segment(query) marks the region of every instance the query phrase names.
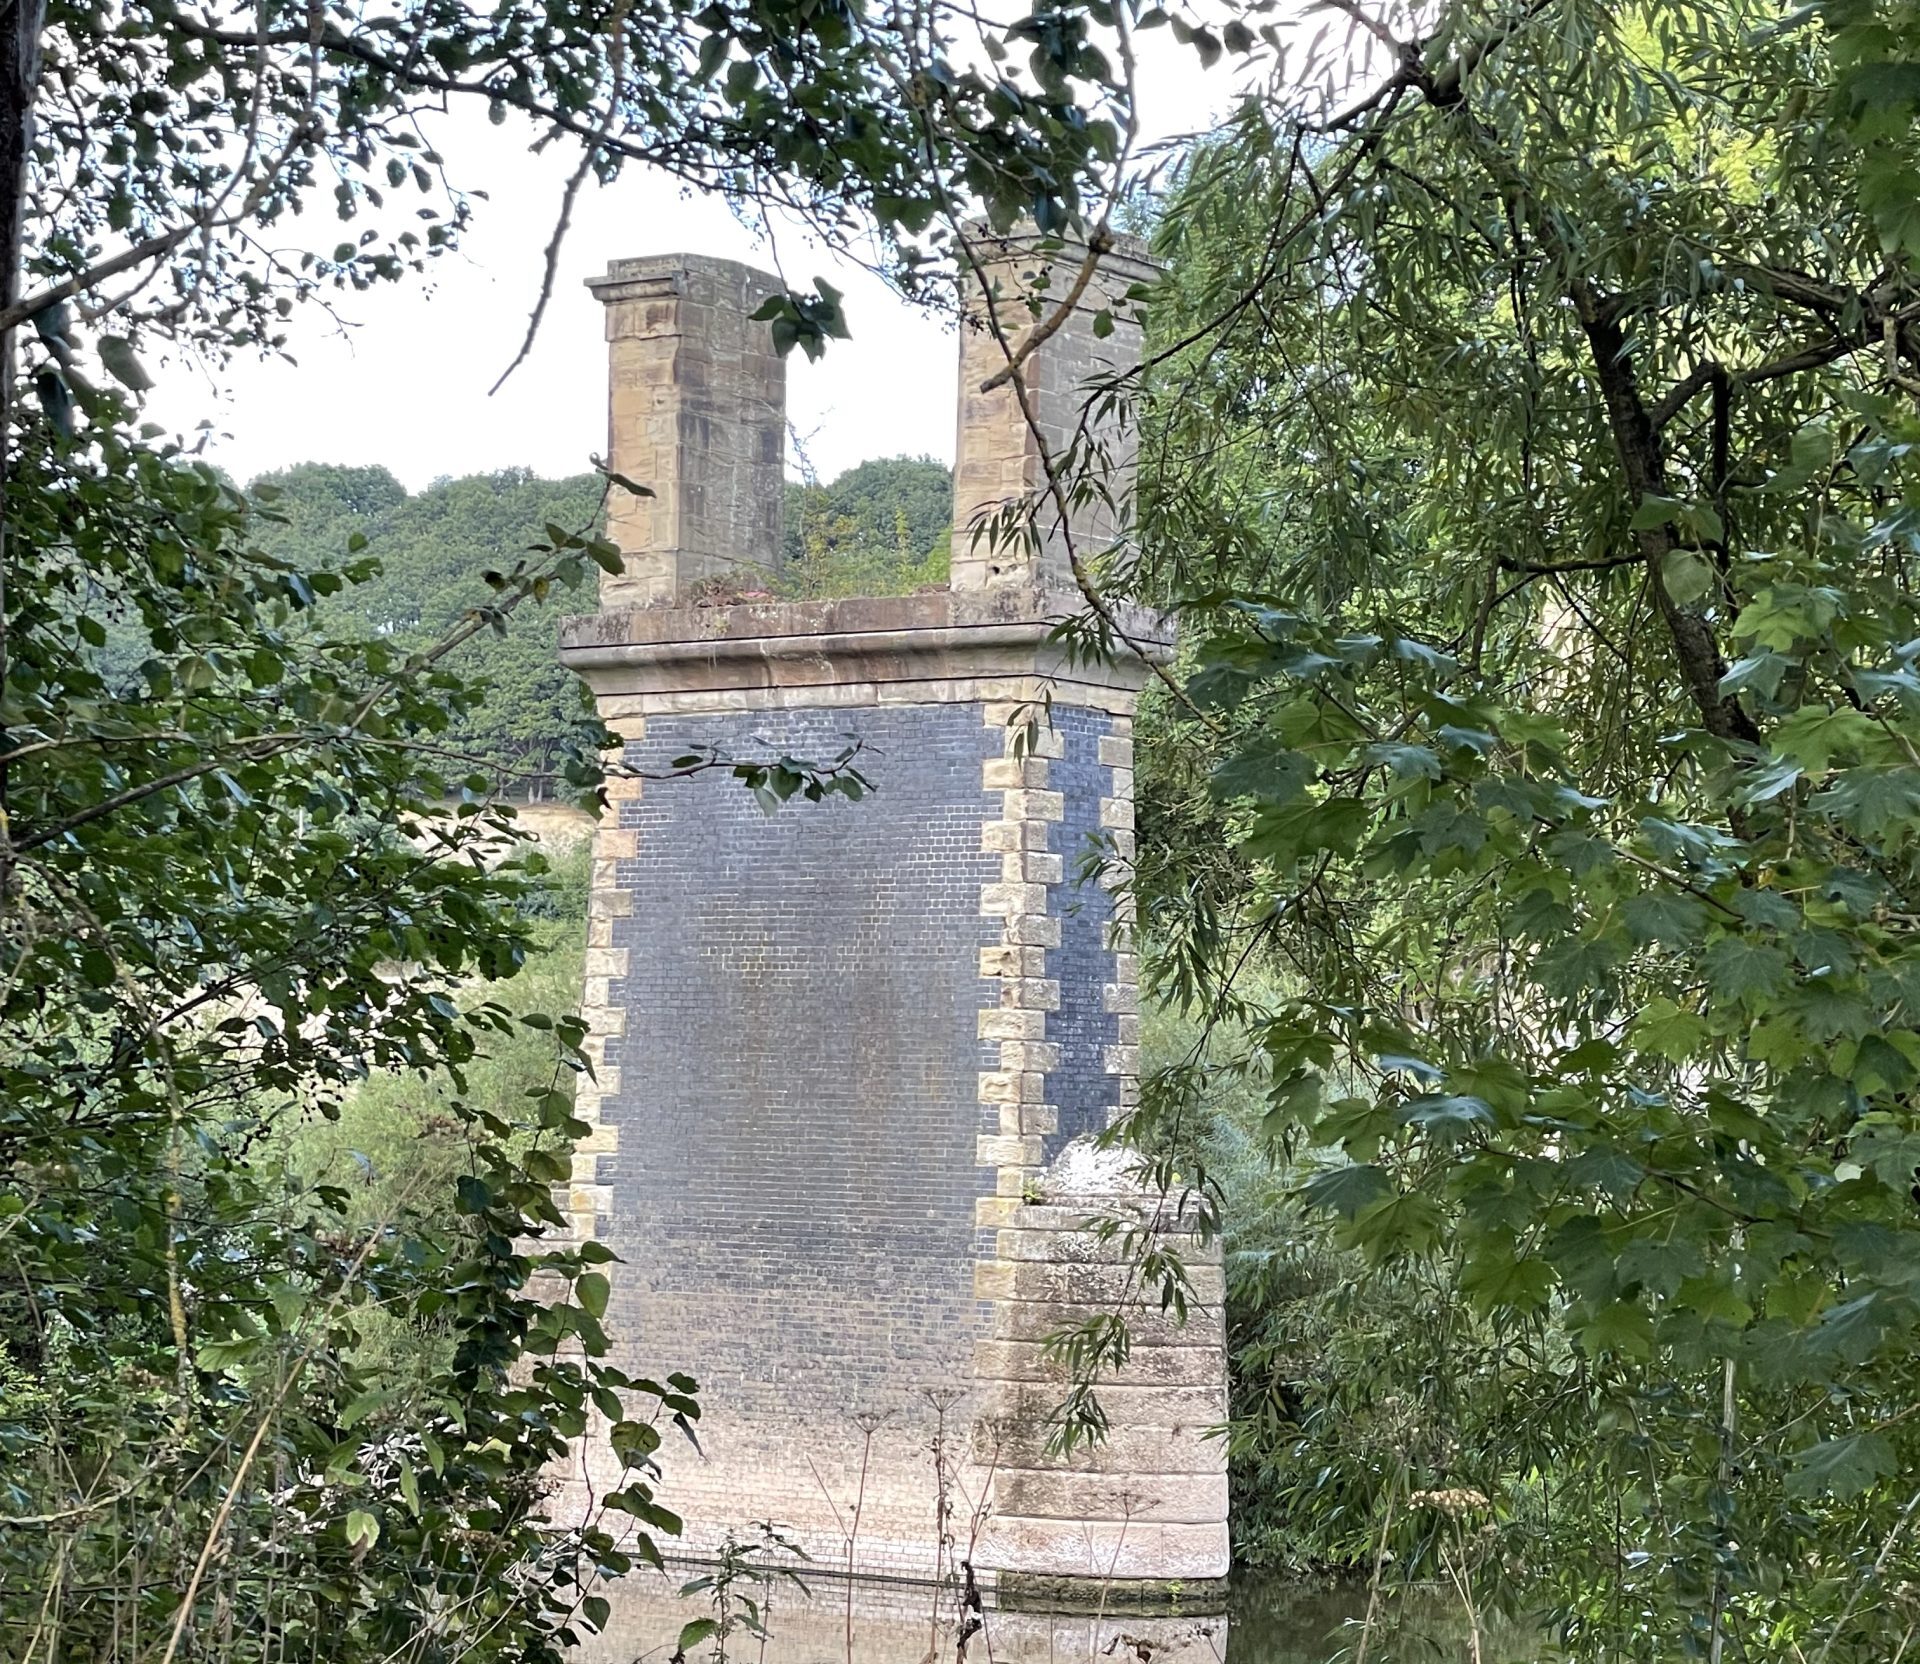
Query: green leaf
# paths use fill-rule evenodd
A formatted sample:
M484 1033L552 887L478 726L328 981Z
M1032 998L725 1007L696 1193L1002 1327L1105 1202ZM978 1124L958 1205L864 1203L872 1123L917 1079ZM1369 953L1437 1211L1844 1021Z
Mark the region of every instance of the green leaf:
M1346 1218L1351 1218L1362 1209L1391 1195L1393 1188L1386 1171L1377 1165L1348 1163L1325 1168L1308 1179L1300 1191L1307 1207L1329 1209Z
M1878 735L1877 725L1864 713L1845 706L1837 707L1809 705L1793 713L1775 728L1769 739L1774 752L1798 763L1810 774L1818 776L1826 774L1836 753L1848 761L1857 755L1861 746Z
M1571 1184L1582 1189L1600 1189L1619 1201L1630 1197L1646 1178L1646 1168L1622 1151L1600 1147L1582 1150L1567 1163L1567 1176Z
M1602 1306L1579 1327L1578 1332L1582 1347L1592 1356L1616 1354L1633 1359L1645 1359L1651 1355L1653 1338L1652 1323L1647 1313L1637 1304L1617 1300Z
M345 1535L350 1546L363 1550L372 1547L380 1535L380 1524L372 1512L356 1509L348 1513L345 1524Z
M1891 1443L1881 1434L1869 1431L1829 1439L1794 1454L1786 1479L1787 1492L1793 1496L1831 1495L1844 1501L1864 1494L1876 1481L1894 1475L1900 1468Z
M1704 1019L1696 1013L1682 1008L1665 995L1650 1000L1635 1020L1630 1034L1636 1046L1673 1062L1680 1062L1692 1056L1705 1040L1708 1029Z
M1442 777L1443 767L1438 753L1428 746L1402 742L1374 742L1363 749L1362 760L1371 765L1384 766L1397 778L1438 780Z
M605 1273L589 1271L581 1274L575 1282L575 1298L578 1304L597 1320L605 1317L610 1295L610 1285Z
M1777 695L1786 671L1791 667L1792 661L1782 654L1767 648L1737 660L1720 679L1719 691L1724 697L1748 690L1770 700Z
M151 377L141 364L128 340L117 336L105 336L99 341L97 350L102 364L113 378L136 393L147 391L154 385Z
M1661 580L1670 598L1679 605L1690 605L1705 596L1713 585L1714 573L1711 563L1696 551L1676 548L1666 553L1661 560Z
M1920 170L1883 151L1864 164L1860 174L1860 204L1873 218L1883 248L1891 255L1920 255Z
M1351 1245L1360 1247L1372 1263L1379 1264L1404 1257L1429 1253L1439 1244L1446 1226L1446 1218L1436 1201L1414 1192L1403 1192L1368 1206L1343 1227L1343 1238Z
M1224 802L1248 796L1269 803L1283 803L1301 796L1317 772L1310 758L1269 736L1261 735L1213 770L1210 783L1214 797Z
M351 1429L392 1399L395 1395L395 1389L387 1388L363 1392L349 1401L340 1413L339 1424L342 1429Z
M1811 800L1811 808L1834 816L1868 840L1878 840L1905 829L1920 816L1920 769L1905 767L1889 769L1863 767L1849 770L1837 777L1832 785Z
M1829 469L1832 463L1834 442L1831 430L1823 423L1814 423L1800 429L1791 437L1789 462L1771 475L1758 490L1771 495L1787 495L1800 491Z
M1622 1285L1637 1285L1661 1297L1671 1297L1687 1278L1699 1275L1705 1265L1698 1249L1684 1240L1636 1239L1620 1251L1616 1266Z
M1734 636L1752 640L1758 647L1785 653L1801 642L1820 639L1836 616L1841 598L1835 591L1778 583L1759 592L1740 613L1734 623Z
M1444 1143L1456 1142L1476 1127L1491 1127L1497 1122L1491 1107L1479 1097L1462 1094L1425 1094L1410 1100L1401 1110L1399 1118L1405 1124L1413 1126Z
M677 1653L683 1655L718 1633L718 1622L710 1618L699 1618L687 1622L680 1630L676 1648Z
M1500 1245L1479 1247L1469 1255L1461 1276L1461 1290L1482 1313L1507 1312L1524 1315L1544 1308L1556 1283L1551 1268L1540 1259L1517 1256L1510 1240Z
M658 1429L648 1422L624 1421L615 1424L608 1430L609 1445L625 1466L634 1467L646 1462L659 1448L662 1439Z
M1269 1090L1266 1110L1261 1123L1262 1135L1272 1141L1281 1141L1290 1128L1312 1123L1322 1101L1322 1077L1313 1069L1300 1069L1276 1082Z
M1888 1188L1904 1193L1910 1189L1920 1168L1920 1131L1887 1117L1877 1115L1865 1119L1853 1139L1850 1154L1855 1162L1874 1173Z
M1722 936L1707 949L1703 961L1715 999L1754 1007L1765 1005L1785 991L1789 976L1789 962L1784 951L1769 944L1757 943L1736 935Z
M1371 821L1371 807L1364 799L1340 796L1319 802L1308 802L1261 810L1244 842L1248 852L1286 865L1319 852L1350 853L1357 848Z
M1648 890L1629 899L1622 909L1623 918L1630 934L1640 943L1658 942L1674 948L1687 947L1698 941L1704 930L1706 910L1703 904L1691 896L1660 890Z

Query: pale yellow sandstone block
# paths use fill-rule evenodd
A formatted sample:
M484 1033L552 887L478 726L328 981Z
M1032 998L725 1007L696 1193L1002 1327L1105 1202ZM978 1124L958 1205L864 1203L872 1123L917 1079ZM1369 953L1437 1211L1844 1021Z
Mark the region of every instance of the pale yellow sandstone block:
M1053 884L1061 882L1064 876L1064 864L1062 855L1038 851L1026 850L1003 855L1002 878L1010 882L1026 882Z
M984 1040L1037 1039L1045 1034L1046 1014L1044 1009L1022 1009L1000 1008L982 1010L978 1016L978 1037Z

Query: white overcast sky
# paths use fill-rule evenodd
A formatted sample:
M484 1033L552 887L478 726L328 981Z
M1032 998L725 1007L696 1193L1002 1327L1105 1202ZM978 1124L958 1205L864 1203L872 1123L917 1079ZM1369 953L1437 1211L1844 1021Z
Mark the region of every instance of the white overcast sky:
M343 331L315 305L296 313L286 359L243 359L219 369L160 363L148 414L173 432L190 433L205 419L216 430L206 453L240 481L299 461L385 465L412 490L438 477L524 466L549 477L583 471L606 446L602 311L582 283L614 258L665 252L698 252L770 265L769 250L718 200L693 196L655 171L631 168L610 188L583 188L536 349L497 396L487 391L519 347L572 150L530 154L531 128L511 123L493 128L477 108L444 119L434 138L457 185L488 192L460 249L431 263L429 274L338 301L351 326ZM798 233L782 232L777 250L782 270L796 284L822 275L845 291L853 334L812 365L796 352L789 365L789 416L823 479L871 457L926 454L950 463L954 443L955 345L946 321L905 305L874 277L812 249ZM1231 105L1237 85L1230 57L1203 72L1193 52L1157 29L1141 41L1143 134L1151 141L1203 129Z

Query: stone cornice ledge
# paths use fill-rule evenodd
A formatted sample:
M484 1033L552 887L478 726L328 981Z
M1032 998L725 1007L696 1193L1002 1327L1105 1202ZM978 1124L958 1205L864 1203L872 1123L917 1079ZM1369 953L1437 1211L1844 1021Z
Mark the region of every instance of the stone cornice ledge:
M608 718L664 712L971 700L1055 700L1072 704L1130 704L1153 664L1173 657L1173 630L1167 618L1132 606L1116 609L1126 643L1109 659L1088 660L1052 638L1056 623L1080 611L1080 597L1009 587L897 597L623 611L566 619L561 626L560 661L590 684Z

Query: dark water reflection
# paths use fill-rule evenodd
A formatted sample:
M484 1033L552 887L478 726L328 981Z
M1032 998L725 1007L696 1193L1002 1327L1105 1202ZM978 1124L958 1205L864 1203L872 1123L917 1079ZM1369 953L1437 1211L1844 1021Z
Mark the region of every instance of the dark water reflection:
M1367 1606L1365 1590L1352 1585L1307 1583L1270 1576L1237 1578L1229 1600L1230 1629L1224 1664L1345 1664L1354 1658ZM1421 1590L1381 1600L1367 1643L1367 1664L1449 1664L1455 1660L1485 1664L1548 1664L1552 1656L1533 1631L1493 1618L1478 1619L1477 1649L1472 1625L1457 1598L1446 1592Z
M1367 1603L1364 1588L1259 1577L1238 1579L1225 1602L1172 1602L1151 1612L987 1609L984 1629L969 1642L965 1664L1262 1664L1353 1664ZM726 1643L729 1664L955 1664L957 1638L953 1598L919 1586L842 1581L820 1575L804 1594L790 1586L742 1586L742 1592L766 1603L769 1635L764 1641L738 1629ZM1434 1590L1383 1601L1367 1638L1366 1664L1534 1664L1548 1657L1528 1635L1496 1623L1482 1627L1476 1641L1460 1605ZM711 1595L681 1596L678 1584L696 1572L691 1567L664 1577L636 1575L613 1592L614 1612L606 1634L581 1649L581 1664L667 1664L683 1623L712 1614ZM689 1652L689 1664L713 1658L712 1639Z

